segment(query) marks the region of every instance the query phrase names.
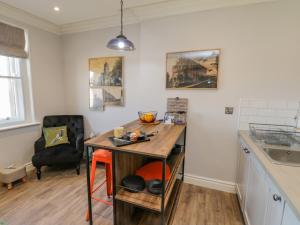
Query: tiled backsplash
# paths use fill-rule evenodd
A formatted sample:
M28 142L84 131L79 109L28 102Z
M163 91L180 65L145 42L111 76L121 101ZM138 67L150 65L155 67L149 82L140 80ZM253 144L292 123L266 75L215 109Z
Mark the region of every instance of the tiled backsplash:
M295 118L298 112L300 105L300 100L276 100L254 99L240 99L239 123L239 129L245 130L248 129L248 123L263 123L272 124L289 125L296 126L297 121Z

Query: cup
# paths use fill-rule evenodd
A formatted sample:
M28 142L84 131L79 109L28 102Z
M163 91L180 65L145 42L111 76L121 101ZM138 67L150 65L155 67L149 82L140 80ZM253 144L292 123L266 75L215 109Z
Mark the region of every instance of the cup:
M124 127L118 127L114 129L114 137L117 138L122 138L124 135Z

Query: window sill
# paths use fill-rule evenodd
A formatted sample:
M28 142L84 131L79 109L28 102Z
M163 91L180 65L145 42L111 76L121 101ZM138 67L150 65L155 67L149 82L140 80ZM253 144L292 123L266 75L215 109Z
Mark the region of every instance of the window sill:
M39 126L40 124L40 122L31 122L29 123L25 123L14 125L12 125L4 127L0 127L0 132L11 130L23 128L35 126Z

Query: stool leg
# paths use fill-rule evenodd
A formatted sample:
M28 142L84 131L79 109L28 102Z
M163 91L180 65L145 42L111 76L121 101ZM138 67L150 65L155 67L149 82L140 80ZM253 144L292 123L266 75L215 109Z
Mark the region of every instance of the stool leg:
M112 165L110 164L105 164L106 170L106 177L107 191L107 195L108 197L112 196Z
M92 195L94 183L95 178L96 168L97 163L95 159L93 158L92 162L91 173L90 181L90 185L91 191L90 189L91 195ZM86 221L89 221L90 220L89 216L89 212L87 209L86 217Z
M93 159L92 161L91 174L90 180L91 178L90 182L91 186L90 184L91 190L89 191L93 192L94 181L95 179L96 168L97 164L96 160Z

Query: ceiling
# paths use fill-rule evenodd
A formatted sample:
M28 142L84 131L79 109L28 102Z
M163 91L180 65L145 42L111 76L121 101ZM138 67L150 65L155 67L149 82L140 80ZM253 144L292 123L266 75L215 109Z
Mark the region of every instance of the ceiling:
M0 0L7 4L23 10L37 16L47 20L55 24L60 25L101 17L105 17L119 14L120 8L120 0ZM124 7L128 8L132 8L155 4L163 2L173 1L175 0L124 0ZM56 12L53 10L54 6L59 6L61 12Z
M120 0L0 0L0 14L40 28L49 31L60 34L63 33L70 33L115 26L119 25L120 15ZM175 15L218 8L238 6L243 5L273 1L277 0L123 0L125 9L125 24L137 23L149 19ZM58 6L61 10L57 13L53 10L54 6Z

